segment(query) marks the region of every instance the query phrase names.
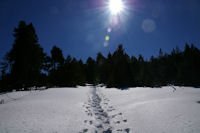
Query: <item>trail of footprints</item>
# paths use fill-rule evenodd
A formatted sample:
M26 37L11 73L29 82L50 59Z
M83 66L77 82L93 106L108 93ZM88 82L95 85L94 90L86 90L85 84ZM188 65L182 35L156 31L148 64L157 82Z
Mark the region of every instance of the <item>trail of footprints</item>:
M88 103L85 103L83 106L85 109L86 114L92 118L89 120L84 120L84 122L87 126L91 128L86 128L84 129L80 132L78 133L130 133L130 128L121 128L120 129L121 125L125 125L127 123L127 119L123 118L123 117L122 113L116 113L116 110L111 106L109 106L109 99L108 99L102 94L98 91L98 88L94 87L88 99ZM116 125L114 126L119 128L117 129L113 129L115 128L111 126L114 125Z

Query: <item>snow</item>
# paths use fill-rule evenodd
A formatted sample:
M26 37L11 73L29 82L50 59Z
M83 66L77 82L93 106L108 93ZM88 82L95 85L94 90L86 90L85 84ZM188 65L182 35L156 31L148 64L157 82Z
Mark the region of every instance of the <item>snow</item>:
M173 88L169 87L163 87L161 88L131 88L128 90L123 90L125 91L114 89L101 89L106 96L110 98L110 103L119 111L124 113L125 117L128 118L128 126L131 127L131 131L135 133L194 133L200 133L200 105L196 102L200 100L200 89L191 88L187 87L174 87L177 89L174 93Z
M79 86L76 88L51 88L46 90L36 91L29 91L13 92L5 94L0 94L0 100L4 98L4 104L0 104L0 133L77 133L95 133L96 131L99 133L110 133L111 131L114 133L200 133L200 104L197 102L200 101L200 89L189 87L179 87L175 86L176 90L174 90L172 86L168 86L160 88L154 88L142 87L130 88L127 90L121 90L114 88L109 89L101 86L94 87L90 86L83 87Z
M87 115L82 110L82 106L83 102L87 100L87 96L88 88L78 87L80 88L52 88L47 90L31 92L28 96L24 96L20 99L10 102L0 105L0 132L3 133L62 133L67 132L71 133L76 132L82 129L83 123L82 119L86 119Z

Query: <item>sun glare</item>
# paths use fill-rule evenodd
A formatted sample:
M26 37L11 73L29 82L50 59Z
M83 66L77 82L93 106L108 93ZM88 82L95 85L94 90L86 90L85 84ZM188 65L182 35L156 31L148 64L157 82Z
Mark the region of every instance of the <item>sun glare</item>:
M122 0L109 0L109 8L112 14L115 15L119 14L122 10L123 12L123 7L124 9L123 5L124 7L123 2Z

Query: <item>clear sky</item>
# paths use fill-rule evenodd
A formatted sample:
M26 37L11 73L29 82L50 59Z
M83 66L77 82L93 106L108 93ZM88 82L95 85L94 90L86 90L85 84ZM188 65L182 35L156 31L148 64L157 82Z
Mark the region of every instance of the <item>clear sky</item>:
M65 57L69 54L74 57L85 59L90 56L96 58L96 53L101 52L106 56L110 50L112 52L117 48L118 44L122 43L126 51L129 55L133 55L137 57L140 52L145 58L149 58L152 55L158 55L159 48L162 48L164 52L169 52L178 45L182 50L186 42L195 44L200 49L200 0L123 0L124 8L122 12L116 16L111 15L108 5L108 0L0 0L0 59L10 50L14 41L13 35L12 37L14 27L16 27L21 19L28 23L32 22L39 38L39 44L43 47L45 52L49 54L53 45L56 45L62 49Z

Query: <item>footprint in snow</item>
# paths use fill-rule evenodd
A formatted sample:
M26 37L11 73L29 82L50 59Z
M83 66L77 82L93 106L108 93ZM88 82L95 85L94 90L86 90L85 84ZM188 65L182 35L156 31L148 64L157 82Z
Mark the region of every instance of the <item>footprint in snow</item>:
M109 112L111 112L115 110L113 107L114 106L109 106L109 99L108 99L103 95L102 94L100 95L96 87L94 87L92 92L88 99L88 103L82 106L87 110L85 111L88 116L92 117L96 120L94 122L91 120L84 120L84 124L85 123L93 127L90 128L92 129L84 129L80 132L78 133L85 133L89 132L100 133L112 133L114 128L110 124L111 122L120 126L122 122L127 122L127 120L126 119L122 119L122 114L121 112L114 115L109 116ZM115 129L115 131L122 133L128 133L130 132L130 128L126 128L124 129ZM115 122L112 120L114 117L116 122ZM115 117L117 116L121 116L116 118ZM104 108L107 108L105 111ZM103 107L102 105L101 103L103 103ZM93 128L95 127L96 129ZM122 120L119 120L120 119Z

